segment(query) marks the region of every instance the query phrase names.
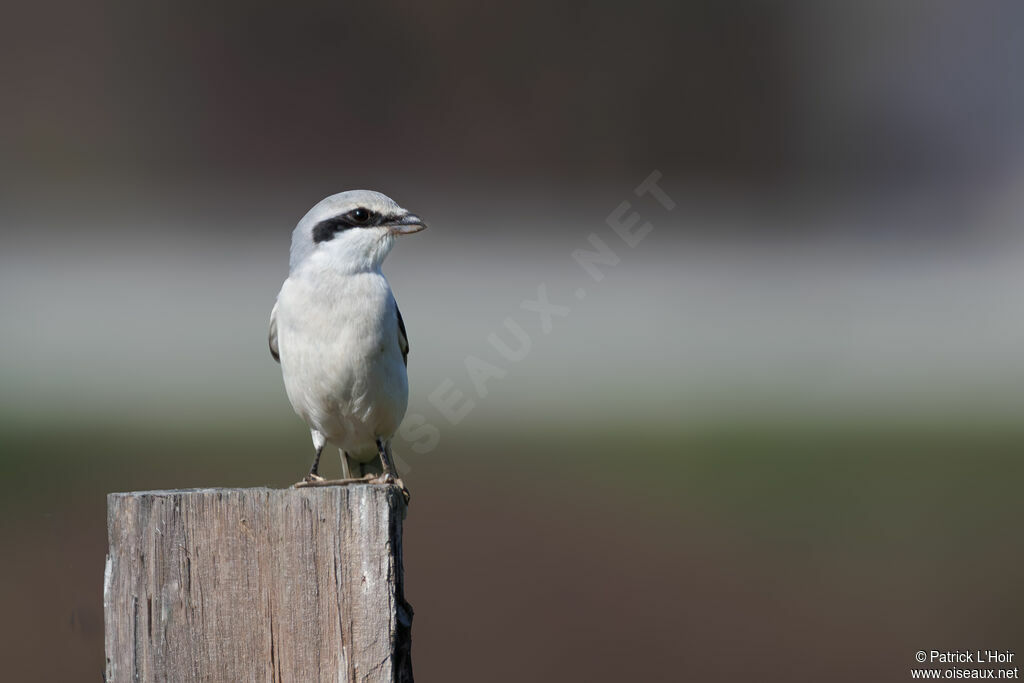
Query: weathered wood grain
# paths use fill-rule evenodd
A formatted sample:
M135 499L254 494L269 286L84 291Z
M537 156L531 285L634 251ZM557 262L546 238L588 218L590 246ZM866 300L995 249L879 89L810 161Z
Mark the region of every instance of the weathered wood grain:
M396 486L362 485L297 489L210 489L117 493L108 495L108 553L104 579L106 679L113 683L141 681L378 681L411 682L411 607L404 601L402 563L402 519L405 501Z

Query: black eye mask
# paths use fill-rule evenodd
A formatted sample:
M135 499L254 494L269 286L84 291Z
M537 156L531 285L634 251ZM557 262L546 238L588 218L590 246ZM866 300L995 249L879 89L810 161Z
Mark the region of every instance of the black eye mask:
M401 216L395 215L383 215L365 208L359 207L339 216L326 219L314 226L312 233L314 243L318 243L331 240L337 233L354 228L376 227L391 221L400 220Z

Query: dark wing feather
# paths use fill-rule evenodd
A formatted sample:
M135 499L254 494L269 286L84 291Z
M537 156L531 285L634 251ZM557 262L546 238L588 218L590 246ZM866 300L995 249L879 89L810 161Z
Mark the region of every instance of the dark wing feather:
M271 314L268 341L271 354L275 361L280 362L280 358L278 346L277 323L276 319L277 307L277 303L275 303Z
M403 361L407 367L408 363L409 343L404 321L396 301L396 310L398 326L398 338L399 344L403 357Z

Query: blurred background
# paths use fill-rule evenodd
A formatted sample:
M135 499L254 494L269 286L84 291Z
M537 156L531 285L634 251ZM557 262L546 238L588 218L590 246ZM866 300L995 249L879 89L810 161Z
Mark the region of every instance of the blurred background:
M0 110L0 448L2 648L11 681L98 681L103 667L102 582L106 492L190 486L287 486L305 473L312 455L307 430L291 409L266 344L268 315L286 271L290 230L326 194L357 187L379 189L428 220L431 230L399 242L385 266L411 335L411 428L395 447L413 496L406 527L407 596L415 608L413 662L420 681L907 680L918 649L1021 649L1023 642L1024 308L1024 6L1010 2L789 2L471 3L75 2L48 0L12 8L0 28L4 105ZM572 256L593 234L619 257L596 282ZM623 201L654 229L631 248L606 223ZM545 334L540 315L522 306L542 287L560 311ZM531 341L524 359L509 362L487 338L518 345L507 318ZM675 209L633 192L655 170ZM453 425L431 394L454 400L466 414ZM475 386L466 363L496 376Z

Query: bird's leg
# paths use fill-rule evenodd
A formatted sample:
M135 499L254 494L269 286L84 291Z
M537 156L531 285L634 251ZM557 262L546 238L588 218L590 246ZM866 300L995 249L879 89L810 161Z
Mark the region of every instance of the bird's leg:
M410 502L411 495L408 489L404 484L403 480L400 478L397 466L394 461L391 449L391 442L389 441L385 443L385 453L396 478L396 483L401 489L406 504Z
M325 481L323 478L318 475L318 468L321 455L324 447L324 443L320 443L316 448L314 459L310 471L303 480L295 484L296 487L321 484Z
M323 448L323 445L316 450L314 459L308 476L312 478L320 478L318 474L318 467Z
M340 483L349 483L346 481L326 480L318 474L318 469L321 456L327 441L326 436L317 430L311 429L311 435L315 450L315 456L309 472L303 480L293 486L297 488L304 487L330 485Z
M382 473L379 478L385 483L393 483L396 478L392 461L384 443L379 437L376 441L378 452L382 465Z
M410 496L409 492L402 481L398 476L397 469L394 465L388 445L384 443L382 439L377 438L376 443L381 460L382 466L382 474L372 480L372 483L389 484L395 484L400 488L407 504L409 502Z

